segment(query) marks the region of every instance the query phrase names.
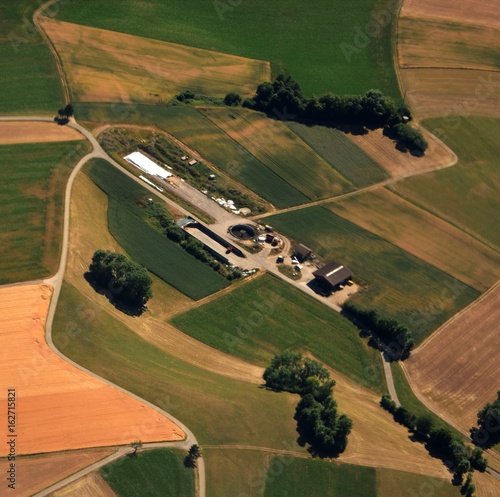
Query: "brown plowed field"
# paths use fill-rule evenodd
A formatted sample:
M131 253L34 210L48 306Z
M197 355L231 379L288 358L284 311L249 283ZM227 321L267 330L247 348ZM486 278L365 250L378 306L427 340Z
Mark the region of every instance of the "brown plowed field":
M49 497L116 497L116 495L104 479L97 473L92 473L85 476L74 482L69 484L61 489L51 493Z
M0 403L7 406L7 388L16 388L17 440L17 454L27 454L132 443L136 440L147 441L180 440L185 436L182 430L151 408L77 369L56 355L45 343L44 326L52 291L46 284L0 288L0 332L3 345L3 356L0 362ZM0 455L5 456L9 447L3 443L0 447ZM68 323L68 333L72 332L72 323Z
M462 0L458 1L444 0L405 0L403 6L401 16L404 17L410 16L425 17L431 17L459 22L465 22L483 25L490 25L497 28L500 24L500 11L497 0Z
M0 145L11 144L31 143L52 142L57 142L83 140L84 136L74 129L67 126L60 126L55 123L43 122L14 122L0 122Z
M476 471L474 474L473 481L476 486L476 495L479 497L497 497L500 493L500 482L488 473L481 473Z
M95 102L112 102L119 101L156 103L166 101L188 88L196 93L222 97L229 91L234 90L251 97L259 83L270 79L270 64L266 62L140 37L43 18L43 26L59 54L67 76L72 96L80 101Z
M498 338L500 331L500 283L474 305L449 321L420 347L413 352L409 360L405 362L413 390L419 396L423 398L434 411L466 432L476 423L476 413L485 403L493 401L500 386L500 347L498 347Z
M20 457L16 458L16 464L17 478L15 490L8 493L14 497L28 497L56 483L82 469L98 461L112 453L112 449L96 449L92 450L84 450L34 456ZM8 463L7 459L0 459L0 467L3 475Z
M424 129L421 129L429 144L429 148L423 157L417 157L407 153L404 154L396 149L394 142L388 138L384 136L382 130L377 130L371 131L364 135L357 135L347 134L346 136L349 138L382 166L391 176L395 177L402 176L416 172L443 167L454 164L456 158L452 151L438 141L428 132Z

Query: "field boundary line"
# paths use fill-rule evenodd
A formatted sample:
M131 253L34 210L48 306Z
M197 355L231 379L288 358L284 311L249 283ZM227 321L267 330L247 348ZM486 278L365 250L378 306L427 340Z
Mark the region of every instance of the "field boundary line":
M444 323L428 337L412 352L418 351L440 334L446 326L455 322L456 320L461 318L463 314L467 312L487 297L495 290L500 286L500 279L489 288L476 299L467 306L454 315Z
M65 104L70 104L70 97L69 86L62 66L62 62L55 47L46 33L39 19L44 10L58 2L60 0L49 0L40 6L33 14L33 22L45 42L50 50L54 57L58 73L59 73L59 78L62 88L64 94Z
M410 375L403 361L399 361L399 363L411 390L420 402L430 411L455 429L469 440L470 440L470 434L457 425L442 413L434 409L415 387ZM495 466L486 468L488 469L485 470L495 478L500 481L500 474L498 470L500 469L496 464L500 464L500 456L491 449L486 449L485 453L493 457Z

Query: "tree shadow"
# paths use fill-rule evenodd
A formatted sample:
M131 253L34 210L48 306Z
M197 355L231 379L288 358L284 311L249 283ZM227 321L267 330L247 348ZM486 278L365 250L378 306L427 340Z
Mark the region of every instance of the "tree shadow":
M145 305L141 307L133 306L129 305L121 301L118 296L109 290L103 287L97 283L93 277L92 273L88 271L83 274L85 279L96 293L106 296L109 302L118 310L123 313L133 317L137 317L141 316L146 309Z

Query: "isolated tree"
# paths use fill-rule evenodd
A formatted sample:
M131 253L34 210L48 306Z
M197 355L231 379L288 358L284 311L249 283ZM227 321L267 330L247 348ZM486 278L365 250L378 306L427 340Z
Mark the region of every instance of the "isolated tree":
M195 444L194 444L188 449L188 454L185 459L185 465L192 468L196 467L196 460L202 456L201 451L199 445Z
M144 267L120 254L99 249L94 253L89 269L90 274L94 280L102 287L111 292L115 298L128 305L135 307L142 308L152 296L151 285L152 287L152 280Z
M64 115L69 118L70 117L71 117L74 115L74 111L73 106L69 103L65 106L64 111Z
M479 428L477 430L473 430L473 440L480 445L486 447L491 447L500 442L500 389L497 393L497 398L494 402L486 404L477 414L477 423Z

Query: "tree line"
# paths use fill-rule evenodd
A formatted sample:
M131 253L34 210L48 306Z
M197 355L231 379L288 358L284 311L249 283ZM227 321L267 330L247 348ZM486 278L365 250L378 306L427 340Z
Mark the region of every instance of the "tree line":
M474 493L475 488L472 482L472 471L477 470L483 472L487 469L488 463L483 454L483 450L478 447L472 448L466 445L462 439L447 428L435 428L433 419L427 414L416 416L403 406L398 407L387 393L381 397L380 406L392 414L395 421L404 426L426 445L427 450L432 454L438 455L454 473L454 482L458 485L462 485L462 494L471 497Z
M330 376L329 372L317 361L307 358L303 358L301 353L287 350L275 356L263 375L266 387L276 390L299 394L301 398L296 408L294 418L297 422L297 430L302 441L309 444L311 453L321 456L336 456L345 451L347 444L347 438L352 428L352 421L347 415L338 413L337 404L333 397L332 392L335 382Z
M374 341L377 347L387 354L391 360L404 360L409 357L414 345L414 340L411 332L406 326L399 323L393 319L379 316L377 310L367 310L359 308L357 305L350 301L346 301L343 305L343 313L357 325L368 329L372 336L372 341Z
M246 107L264 112L273 117L291 120L302 120L325 124L338 123L354 125L372 128L383 128L386 135L395 140L399 148L413 153L422 154L427 150L428 144L420 130L411 126L408 122L412 117L409 107L404 103L397 103L390 97L384 94L379 90L370 90L362 95L337 95L330 93L317 97L305 97L299 84L289 76L280 75L272 82L265 82L258 85L254 98L243 100L242 105ZM227 105L238 105L241 101L241 97L235 92L230 92L223 101Z

